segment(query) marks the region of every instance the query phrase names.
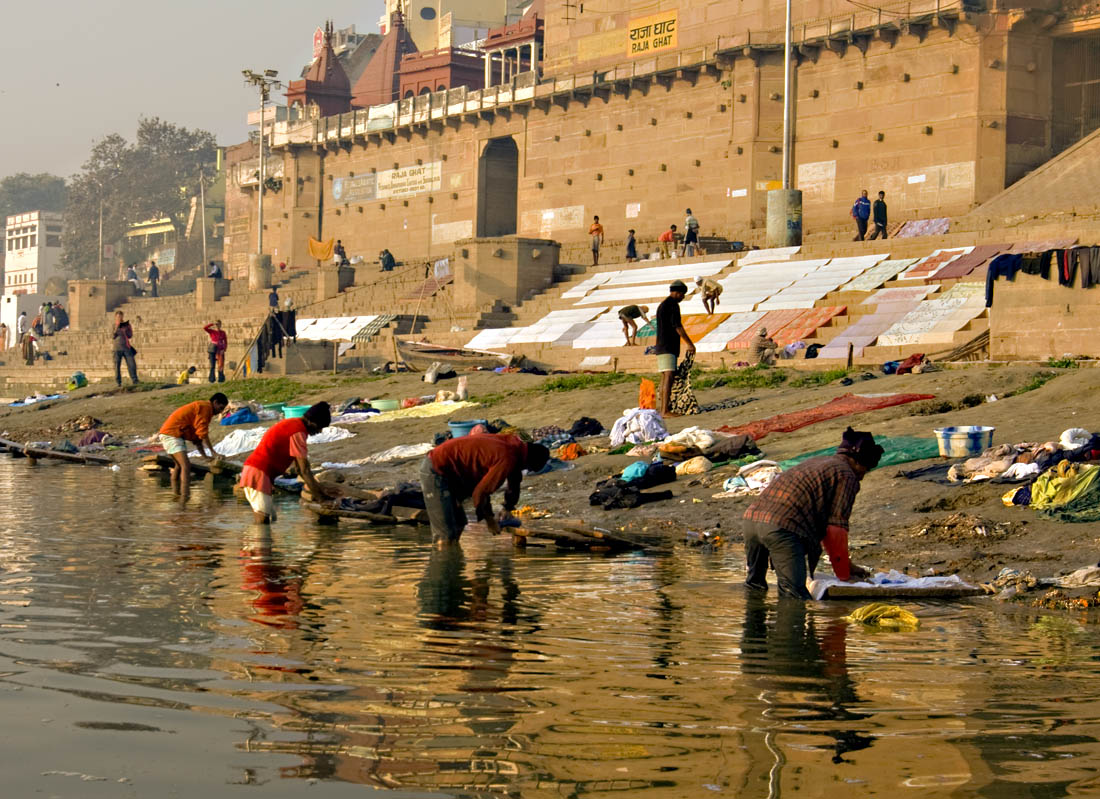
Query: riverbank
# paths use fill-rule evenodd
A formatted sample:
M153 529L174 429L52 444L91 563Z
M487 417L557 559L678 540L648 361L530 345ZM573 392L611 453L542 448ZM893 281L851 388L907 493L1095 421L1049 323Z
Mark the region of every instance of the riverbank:
M1073 427L1100 430L1100 410L1090 402L1100 383L1097 369L978 365L916 375L882 376L862 381L856 372L853 385L811 385L817 378L775 370L703 374L699 384L727 383L697 391L702 405L730 399L752 400L740 407L667 420L670 433L691 426L713 429L814 407L845 394L918 393L935 395L935 399L842 417L787 433L772 432L759 443L765 457L777 461L835 445L847 424L879 435L931 437L933 428L949 425L995 425L994 443L1056 441L1063 430ZM949 486L903 478L898 473L933 461L880 468L866 477L853 513L850 535L856 561L878 568L895 568L913 573L958 573L966 579L988 581L1007 567L1048 577L1096 564L1098 539L1094 525L1052 521L1027 508L1005 507L1000 498L1008 486L985 483ZM398 445L425 442L446 428L447 417L501 419L526 430L553 424L567 429L579 416L595 416L608 430L624 409L637 406L638 378L626 376L543 376L480 372L468 376L471 399L487 403L446 416L348 425L355 437L311 448L313 463L353 461ZM689 531L718 533L726 546L740 546L739 518L751 498L713 499L734 467L719 468L700 476L683 476L669 486L674 498L630 510L604 511L587 503L594 484L637 459L626 455L592 454L573 461L573 468L526 479L521 502L560 517L579 517L601 527L631 531L655 542L682 539ZM102 421L100 428L125 441L155 433L164 418L179 404L210 395L214 386L197 384L148 390L86 388L61 401L0 412L2 437L24 442L74 440L64 425L76 417L88 415ZM454 388L453 378L430 388L416 375L344 375L256 380L225 385L231 399L338 403L353 397L398 398ZM415 479L419 458L355 469L355 482L378 487ZM108 454L123 468L136 468L142 454L121 449ZM211 435L215 442L239 428L217 426Z

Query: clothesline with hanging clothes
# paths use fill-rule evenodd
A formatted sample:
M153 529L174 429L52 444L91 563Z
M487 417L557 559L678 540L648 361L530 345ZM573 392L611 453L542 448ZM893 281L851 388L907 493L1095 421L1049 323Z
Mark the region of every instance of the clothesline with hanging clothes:
M1059 285L1073 287L1077 281L1077 275L1080 271L1080 289L1089 289L1100 284L1100 246L1086 246L1054 248L1039 250L1022 250L1017 246L1011 251L995 257L989 264L986 275L985 306L992 307L995 281L1001 276L1012 282L1018 273L1037 275L1043 279L1050 280L1052 267Z
M260 324L256 333L245 350L245 356L238 364L231 377L235 379L243 372L247 375L261 373L269 351L264 350L264 335L273 327L278 331L280 353L283 341L287 339L296 340L296 309L280 311L269 308L267 317Z

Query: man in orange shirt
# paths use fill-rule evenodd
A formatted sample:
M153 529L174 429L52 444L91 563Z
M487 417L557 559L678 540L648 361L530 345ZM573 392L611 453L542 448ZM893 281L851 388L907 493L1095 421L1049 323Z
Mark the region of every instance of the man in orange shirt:
M174 411L163 424L159 432L160 443L175 462L171 470L171 484L174 492L179 492L183 501L189 497L190 466L187 454L188 442L196 444L201 454L207 457L213 457L214 450L209 438L209 425L214 416L221 413L228 406L228 400L225 394L219 392L214 394L209 401L197 401L183 406Z
M592 239L591 243L593 259L593 266L598 265L599 253L601 247L604 241L604 229L599 220L599 216L594 216L592 225L590 227L588 232Z
M663 260L669 258L674 248L677 226L673 223L669 229L660 235L658 240L660 251L660 256Z

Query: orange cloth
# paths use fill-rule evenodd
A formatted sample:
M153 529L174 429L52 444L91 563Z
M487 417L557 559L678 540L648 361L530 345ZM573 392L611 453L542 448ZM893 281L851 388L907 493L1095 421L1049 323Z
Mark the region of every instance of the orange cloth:
M639 391L638 408L643 409L655 409L656 399L656 387L653 381L642 377Z
M574 442L563 445L564 446L560 447L556 456L558 459L563 461L574 460L588 453L578 444Z
M333 259L334 245L334 239L331 238L323 242L310 237L308 243L309 254L313 258L322 261L327 261Z
M196 401L179 408L170 415L160 429L158 433L192 442L199 443L208 436L210 422L213 416L213 408L210 401Z

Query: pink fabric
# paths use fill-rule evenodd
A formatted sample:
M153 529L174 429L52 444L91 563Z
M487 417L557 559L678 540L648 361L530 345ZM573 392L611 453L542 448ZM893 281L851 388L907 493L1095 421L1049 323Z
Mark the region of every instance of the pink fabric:
M242 487L251 488L266 494L273 494L273 484L267 473L262 470L255 467L247 465L243 467L240 477L239 484Z
M779 415L736 426L724 426L717 428L719 432L750 435L754 440L760 440L770 432L791 432L810 425L842 416L890 407L897 405L934 398L932 394L893 394L881 396L864 396L852 394L845 394L819 406L799 411Z

